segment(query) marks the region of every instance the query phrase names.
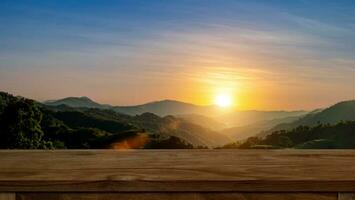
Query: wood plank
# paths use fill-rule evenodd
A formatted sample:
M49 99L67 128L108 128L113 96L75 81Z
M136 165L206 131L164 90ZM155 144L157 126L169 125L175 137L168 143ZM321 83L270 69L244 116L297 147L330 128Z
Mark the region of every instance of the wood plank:
M338 198L338 200L355 200L355 193L339 193Z
M138 191L142 192L179 191L201 192L205 191L226 192L253 192L257 191L262 192L282 191L317 192L325 191L340 192L355 192L355 150L349 150L217 150L128 150L124 151L110 150L102 150L20 151L5 150L0 152L0 191L8 192L25 191L54 191L73 192L77 191L106 192L123 192Z
M21 183L16 181L12 182L3 182L0 186L0 190L11 192L340 192L338 191L346 192L355 190L354 183L352 182L312 182L314 181L308 182L287 182L283 181L279 182L261 182L257 181L235 182L203 182L205 181L197 182L119 182L115 181L83 182L64 182L60 181L54 182L46 182L38 181L34 182L28 181Z
M187 200L185 199L194 200L337 200L337 193L36 193L24 193L17 195L17 200L83 200L116 200L120 199L129 200Z
M16 200L16 196L15 193L0 193L0 200Z

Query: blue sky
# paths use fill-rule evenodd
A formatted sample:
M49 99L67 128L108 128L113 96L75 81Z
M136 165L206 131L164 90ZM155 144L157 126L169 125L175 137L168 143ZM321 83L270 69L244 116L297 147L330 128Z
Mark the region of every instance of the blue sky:
M217 92L232 93L241 109L308 109L325 106L342 100L355 98L355 89L352 85L355 81L355 1L304 0L300 1L274 0L265 1L199 0L159 1L155 0L97 1L67 1L1 0L0 5L0 90L40 100L60 98L66 96L87 96L104 103L127 105L162 99L175 99L200 104L210 104Z

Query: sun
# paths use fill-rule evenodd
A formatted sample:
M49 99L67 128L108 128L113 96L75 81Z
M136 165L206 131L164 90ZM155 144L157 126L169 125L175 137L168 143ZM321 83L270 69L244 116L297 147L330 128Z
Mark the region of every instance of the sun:
M231 95L225 94L220 94L215 97L215 104L220 107L224 108L232 106L233 101Z

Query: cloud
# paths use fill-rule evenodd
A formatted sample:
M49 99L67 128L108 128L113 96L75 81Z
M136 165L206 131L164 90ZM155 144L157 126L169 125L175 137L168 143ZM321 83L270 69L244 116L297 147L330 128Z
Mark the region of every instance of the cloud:
M346 88L349 82L353 82L355 64L354 57L355 48L354 29L350 23L344 23L343 16L354 16L348 11L334 15L335 21L323 19L327 17L322 10L313 10L324 17L314 17L308 10L316 5L310 1L306 7L299 5L295 8L283 3L228 1L224 3L204 1L164 3L160 1L151 3L141 3L137 5L113 5L111 9L101 5L93 8L81 8L83 12L72 12L76 9L52 8L40 8L28 7L21 11L18 16L9 15L1 20L18 23L3 23L1 27L7 27L7 31L0 33L0 70L7 73L0 74L4 88L22 88L22 91L30 90L31 80L35 80L33 84L38 88L33 90L33 94L43 97L50 87L55 88L63 95L66 89L71 93L83 91L91 93L90 88L101 89L101 99L108 93L116 94L106 98L128 103L132 101L138 103L148 99L166 98L170 95L182 99L191 94L172 94L173 90L189 93L197 93L197 88L206 88L214 86L239 87L262 88L265 84L275 89L288 86L290 91L299 91L301 87L317 88L333 85ZM9 86L21 72L28 76L23 82L15 86ZM60 77L67 81L62 83L56 82ZM51 82L46 86L41 82ZM52 73L59 69L61 73ZM41 14L33 15L38 10ZM75 84L76 80L82 83ZM38 95L42 90L44 94Z

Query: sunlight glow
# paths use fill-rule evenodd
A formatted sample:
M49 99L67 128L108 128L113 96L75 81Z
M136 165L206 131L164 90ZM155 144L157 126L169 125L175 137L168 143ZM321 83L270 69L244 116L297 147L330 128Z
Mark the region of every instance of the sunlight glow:
M221 94L217 95L215 99L215 103L217 106L225 108L228 107L232 106L232 102L233 103L231 95L225 94Z

